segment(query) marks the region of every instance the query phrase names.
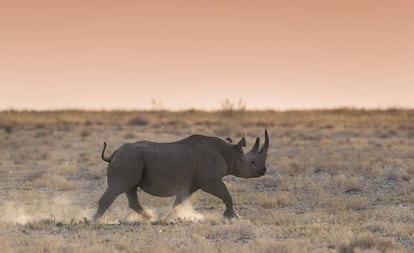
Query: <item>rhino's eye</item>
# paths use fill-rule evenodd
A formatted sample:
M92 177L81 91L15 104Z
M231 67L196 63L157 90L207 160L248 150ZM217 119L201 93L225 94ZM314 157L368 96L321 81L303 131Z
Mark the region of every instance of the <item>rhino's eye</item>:
M255 165L253 164L257 163L253 160L252 162L251 160L251 164Z

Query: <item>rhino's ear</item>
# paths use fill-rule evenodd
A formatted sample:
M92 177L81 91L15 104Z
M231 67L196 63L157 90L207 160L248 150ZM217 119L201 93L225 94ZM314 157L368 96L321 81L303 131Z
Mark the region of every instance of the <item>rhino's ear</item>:
M236 148L241 150L243 146L244 148L246 145L245 137L243 136L239 142L235 145Z

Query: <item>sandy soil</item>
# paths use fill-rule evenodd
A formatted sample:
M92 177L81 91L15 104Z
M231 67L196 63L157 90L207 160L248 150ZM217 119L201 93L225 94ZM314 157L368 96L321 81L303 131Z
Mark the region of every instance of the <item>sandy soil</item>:
M239 111L227 110L215 112L189 111L179 112L157 111L123 111L101 112L75 111L28 112L0 111L0 250L4 252L136 252L258 252L414 252L414 110L356 110L340 109L326 111ZM102 222L94 223L89 221L97 206L97 201L106 187L106 163L99 159L103 141L108 143L108 153L123 143L141 140L174 141L195 133L237 140L245 133L249 150L257 135L263 138L264 128L268 129L271 143L268 158L268 173L263 177L255 179L241 179L229 176L224 179L234 199L235 208L241 217L230 221L222 217L224 206L219 199L200 191L192 196L193 207L188 204L179 211L179 216L189 218L196 214L205 218L194 222L184 219L176 219L174 223L164 219L170 212L174 198L157 198L139 191L141 203L154 215L153 221L144 221L128 208L126 197L122 194L109 209Z

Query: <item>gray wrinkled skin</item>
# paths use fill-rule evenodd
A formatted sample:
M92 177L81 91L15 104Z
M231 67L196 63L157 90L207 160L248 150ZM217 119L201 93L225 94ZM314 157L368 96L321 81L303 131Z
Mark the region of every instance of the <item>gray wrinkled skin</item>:
M159 143L144 141L122 144L108 159L104 155L106 143L102 152L102 159L108 162L107 175L108 187L100 199L97 212L94 216L94 220L99 219L119 194L126 193L129 203L129 207L145 217L149 216L144 211L138 200L137 187L152 195L162 197L176 196L174 207L189 198L191 194L200 189L222 199L226 207L224 217L231 218L238 216L233 207L232 197L222 180L223 176L230 175L245 178L261 177L266 171L265 165L269 143L267 131L265 131L265 143L259 151L260 139L256 138L256 142L248 153L244 154L243 149L246 145L244 137L236 144L214 137L198 135L193 135L177 142L167 143Z

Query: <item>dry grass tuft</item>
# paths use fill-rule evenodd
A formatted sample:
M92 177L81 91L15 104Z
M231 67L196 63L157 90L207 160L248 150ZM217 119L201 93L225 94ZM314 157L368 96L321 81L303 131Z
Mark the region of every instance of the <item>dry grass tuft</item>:
M406 252L401 247L394 244L391 240L387 239L379 238L371 233L364 233L349 241L342 242L338 248L338 253L342 253L367 252L379 252L383 253L390 252Z
M362 197L357 196L355 197L348 197L346 200L345 204L345 208L351 210L358 211L367 209L370 205L369 201L366 199Z
M294 203L297 199L294 193L284 191L277 194L277 199L276 197L277 202L276 202L278 207L282 208L287 207Z
M49 134L45 131L38 131L35 133L35 137L38 138L43 138L47 136Z
M54 189L58 191L73 191L77 189L77 182L66 178L66 177L58 175L54 175L50 178L49 178L47 182L45 183L47 187L52 187L52 189Z
M310 245L307 243L298 242L293 240L280 241L270 240L260 240L250 245L246 246L241 249L232 251L233 252L238 252L245 253L243 252L271 253L293 253L312 252L310 249Z
M126 139L133 139L137 138L137 135L133 133L127 133L123 136L125 140Z
M206 235L206 238L213 241L229 240L230 241L247 241L252 240L256 238L256 230L255 226L248 221L242 221L244 220L238 221L237 220L234 222L229 223L231 224L222 225L220 229Z
M340 183L341 187L343 188L345 193L357 193L362 191L363 187L363 182L361 179L361 178L353 176L353 177L345 177L340 178L342 179Z

